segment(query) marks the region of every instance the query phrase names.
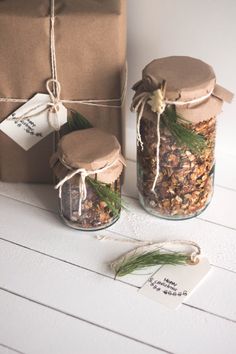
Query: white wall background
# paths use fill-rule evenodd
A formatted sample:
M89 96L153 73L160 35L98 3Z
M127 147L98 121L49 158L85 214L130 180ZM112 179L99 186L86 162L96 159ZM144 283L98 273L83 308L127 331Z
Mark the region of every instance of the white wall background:
M128 55L129 71L128 94L128 106L130 104L133 93L131 89L132 84L141 78L141 70L151 59L172 55L187 55L196 57L205 61L214 67L219 84L236 93L236 0L127 0L128 6ZM225 104L223 108L223 112L218 121L217 149L218 153L226 153L236 156L236 99L231 105ZM136 151L136 141L135 114L128 112L126 126L126 154L128 158L135 159Z

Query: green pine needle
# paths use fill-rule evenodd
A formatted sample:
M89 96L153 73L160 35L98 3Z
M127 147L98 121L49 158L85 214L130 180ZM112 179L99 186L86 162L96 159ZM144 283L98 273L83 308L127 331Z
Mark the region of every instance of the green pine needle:
M192 153L199 154L206 148L206 141L203 135L198 134L192 130L182 125L181 123L190 123L182 117L177 114L174 107L171 106L166 108L166 109L162 115L162 121L176 140L179 145L183 145L187 147Z
M68 117L68 126L70 130L70 131L81 130L91 128L93 127L89 121L81 114L80 113L75 111L71 111L71 115L69 116Z
M169 253L171 254L161 253L157 250L134 255L129 257L122 262L115 265L115 274L120 277L127 275L137 270L140 270L149 267L166 264L177 265L186 264L189 259L189 256L179 253Z
M121 208L124 208L120 194L120 193L113 190L108 185L95 180L89 177L87 177L86 181L90 184L95 191L99 198L107 204L107 206L113 214L114 216L118 216L120 212Z
M121 199L120 193L115 191L110 188L110 186L99 181L93 179L87 176L86 180L91 186L102 201L104 201L109 209L113 214L114 216L118 216L121 208L124 208L124 206ZM71 110L71 114L68 118L68 126L70 130L70 131L74 131L79 130L88 129L93 127L89 121L82 115L78 112Z

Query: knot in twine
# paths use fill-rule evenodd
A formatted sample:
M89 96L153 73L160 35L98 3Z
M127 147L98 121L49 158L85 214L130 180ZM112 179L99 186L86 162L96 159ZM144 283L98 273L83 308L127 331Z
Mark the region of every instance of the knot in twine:
M55 39L56 35L55 30L55 0L49 0L50 4L50 24L49 28L50 48L50 59L52 78L46 82L46 87L51 101L47 104L45 108L45 104L35 106L27 112L21 116L8 118L12 120L19 121L31 118L36 116L40 114L45 111L48 111L48 121L53 130L58 131L60 130L60 124L59 117L58 113L60 109L60 103L67 104L78 104L97 107L106 108L122 109L124 105L126 96L127 89L128 73L128 67L126 61L125 68L125 81L122 90L120 98L98 99L77 99L79 100L63 99L60 98L61 88L60 82L58 80L57 66L56 47ZM22 98L0 97L0 102L21 103L26 103L29 99ZM34 112L43 107L43 109L38 112ZM50 84L54 84L52 85L53 90L50 89Z
M79 168L68 173L54 188L59 190L59 197L61 200L62 194L62 188L65 182L69 181L71 179L76 175L80 175L79 184L79 204L78 213L80 217L82 213L82 202L86 201L87 195L86 177L96 174L101 173L107 170L115 165L119 159L115 159L112 163L108 164L101 168L96 170L87 170L84 168Z
M165 110L166 106L169 105L181 106L189 104L201 103L207 99L212 95L213 89L207 94L201 97L192 100L186 101L173 101L165 99L166 85L166 81L164 81L160 88L152 92L144 92L138 95L133 101L131 107L131 111L138 113L137 114L137 144L143 152L144 146L141 135L140 128L141 121L146 104L150 105L152 112L157 113L157 136L156 159L156 173L154 181L151 190L156 195L155 189L157 181L159 176L160 170L160 161L159 157L160 153L160 119L161 115Z
M54 79L49 79L46 83L46 88L50 98L50 102L46 103L39 104L29 110L20 116L12 117L11 119L16 121L20 121L35 117L41 115L43 112L48 111L47 116L48 122L51 128L56 131L60 130L61 123L60 125L60 119L58 113L60 109L60 105L61 101L60 97L61 91L61 86L58 80ZM53 91L51 90L50 85L52 85L53 89Z
M171 246L188 246L192 248L192 251L187 253L189 257L188 264L193 265L198 264L200 260L201 250L200 246L196 243L192 241L188 240L173 240L160 242L151 240L141 240L129 238L125 236L121 238L116 236L106 235L107 236L100 235L96 235L96 239L100 241L110 241L124 243L130 243L136 245L136 247L130 251L127 252L113 261L110 265L113 271L117 271L115 270L128 259L138 255L159 250L169 251ZM176 251L170 251L174 253Z
M147 101L147 103L151 106L151 110L155 113L161 114L165 111L166 105L164 98L163 91L160 89L158 89L154 91L152 95L150 95L150 101Z

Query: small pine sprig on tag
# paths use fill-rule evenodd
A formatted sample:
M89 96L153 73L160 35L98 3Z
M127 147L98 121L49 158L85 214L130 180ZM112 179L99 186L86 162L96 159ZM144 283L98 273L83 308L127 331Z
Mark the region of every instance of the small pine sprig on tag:
M168 106L162 114L162 121L167 128L176 140L179 145L183 145L187 147L191 152L195 154L199 154L203 152L207 145L206 141L203 135L198 134L189 128L185 127L183 124L190 123L179 115L176 112L175 108L172 106Z
M189 256L179 253L162 253L158 250L152 250L154 251L146 252L148 251L135 255L131 256L120 261L112 263L111 266L117 278L117 276L121 277L132 273L137 270L141 270L150 267L158 265L168 264L175 265L186 264L189 260Z

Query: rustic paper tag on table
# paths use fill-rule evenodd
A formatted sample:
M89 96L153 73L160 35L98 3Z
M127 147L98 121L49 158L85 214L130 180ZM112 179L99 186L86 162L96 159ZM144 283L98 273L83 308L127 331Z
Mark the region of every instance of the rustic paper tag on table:
M20 107L0 124L0 130L6 134L26 151L36 144L49 134L54 131L54 130L49 123L48 118L47 104L50 102L50 97L46 94L41 94L37 94L23 105ZM67 122L67 109L62 103L58 103L59 109L57 113L59 124L61 126ZM28 114L38 114L34 116L20 120L14 119L13 118L21 117Z
M139 293L144 295L150 298L155 301L167 306L172 309L178 308L181 303L186 300L186 299L197 285L205 276L210 270L210 265L207 258L199 258L199 263L194 265L163 265L157 272L153 274L139 291Z

